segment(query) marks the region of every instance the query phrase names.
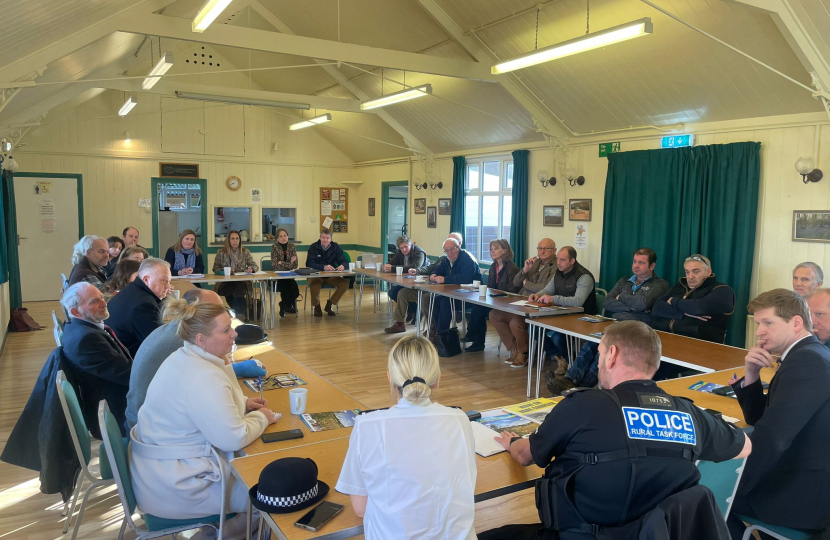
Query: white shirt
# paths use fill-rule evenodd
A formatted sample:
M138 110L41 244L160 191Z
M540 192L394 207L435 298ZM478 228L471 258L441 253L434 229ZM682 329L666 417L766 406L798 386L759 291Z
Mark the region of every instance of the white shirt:
M430 402L414 405L402 399L388 410L374 412L357 417L341 474L335 489L344 494L369 496L364 519L364 532L366 540L420 539L475 540L474 521L474 493L477 474L474 451L474 440L467 416L461 411Z

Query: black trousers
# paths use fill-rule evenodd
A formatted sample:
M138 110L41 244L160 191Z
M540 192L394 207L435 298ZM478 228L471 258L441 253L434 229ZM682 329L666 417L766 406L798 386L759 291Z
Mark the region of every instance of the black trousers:
M466 335L467 341L472 341L474 345L484 345L485 337L487 329L487 318L491 309L478 305L473 305L471 308L470 318L467 324L467 333Z
M285 305L289 305L295 303L300 294L296 280L290 279L277 280L277 290L281 296L281 302Z

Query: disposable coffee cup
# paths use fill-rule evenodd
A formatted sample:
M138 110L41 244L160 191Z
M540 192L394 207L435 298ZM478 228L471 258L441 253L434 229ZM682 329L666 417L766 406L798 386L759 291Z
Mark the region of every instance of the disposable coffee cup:
M356 264L354 263L349 263L349 269L350 271L354 271L356 267Z
M362 261L357 261L355 264L357 269L361 269L363 266L363 265Z
M224 267L224 276L226 277L230 277L232 274L232 267Z
M474 280L472 283L473 287L475 287L477 288L481 286L481 281L479 280Z
M419 283L422 283L426 281L426 277L425 276L419 275L420 276L416 276L415 281L415 282Z
M483 297L486 296L488 287L487 285L480 285L479 288L479 296Z
M383 263L379 263L381 262L375 264L375 269L378 271L382 271L383 269Z
M403 272L403 267L401 266L397 266L395 267L396 275L398 276L402 276Z
M176 289L175 289L170 292L170 296L171 296L175 299L180 299L180 291Z
M305 413L307 404L307 389L303 388L297 388L289 390L290 408L291 415L299 415Z

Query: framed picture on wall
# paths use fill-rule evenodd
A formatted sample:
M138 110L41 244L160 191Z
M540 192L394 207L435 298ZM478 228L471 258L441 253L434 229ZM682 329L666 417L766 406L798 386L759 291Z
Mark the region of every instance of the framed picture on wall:
M792 237L793 241L816 242L830 243L830 210L825 211L817 210L795 210L793 213L793 232Z
M591 221L592 207L592 199L569 199L569 221Z
M369 198L368 201L368 215L371 216L375 216L375 198Z
M427 207L427 228L437 228L437 208L433 206L434 207Z
M543 225L547 226L564 227L564 205L555 205L553 206L543 206Z
M451 215L451 198L438 198L438 215Z
M426 214L426 198L415 198L414 201L414 214Z

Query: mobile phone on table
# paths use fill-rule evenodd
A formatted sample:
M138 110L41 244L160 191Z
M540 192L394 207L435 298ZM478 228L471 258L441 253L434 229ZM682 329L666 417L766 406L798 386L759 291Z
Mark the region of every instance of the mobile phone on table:
M500 292L492 293L492 292L488 294L491 297L506 297L507 295L507 293Z
M261 436L261 440L265 443L272 443L301 438L305 437L300 429L293 429L279 432L266 433Z
M308 530L316 533L320 528L343 510L345 506L328 501L324 501L311 510L294 523L296 527Z

